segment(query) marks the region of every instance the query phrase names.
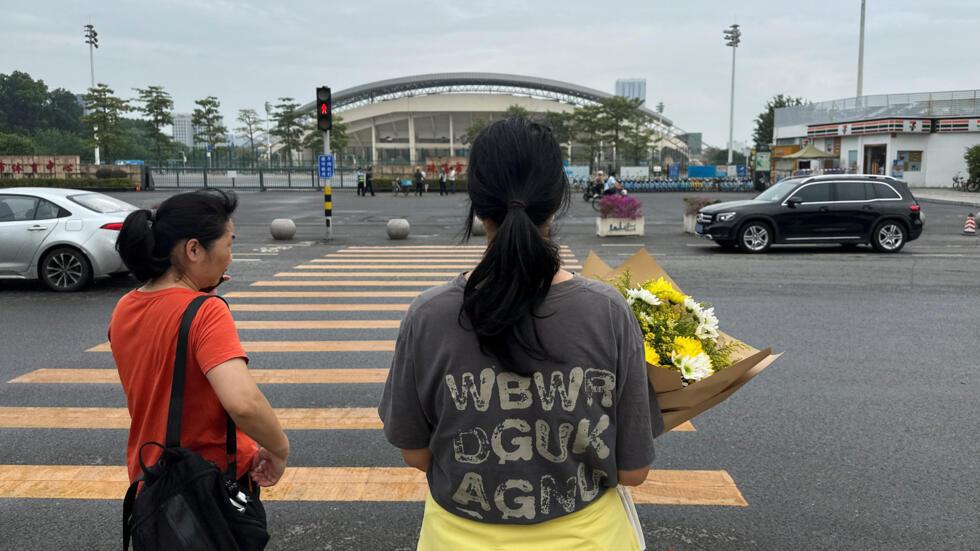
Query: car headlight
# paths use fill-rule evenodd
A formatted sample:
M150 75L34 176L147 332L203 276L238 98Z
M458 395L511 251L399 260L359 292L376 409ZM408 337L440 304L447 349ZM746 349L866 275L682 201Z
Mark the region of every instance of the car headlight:
M732 220L736 216L736 212L728 212L726 213L722 213L716 216L719 222L727 222Z

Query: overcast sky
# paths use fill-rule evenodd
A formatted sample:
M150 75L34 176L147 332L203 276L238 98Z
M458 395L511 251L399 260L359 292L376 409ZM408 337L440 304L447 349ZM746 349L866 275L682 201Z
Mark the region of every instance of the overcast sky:
M735 20L744 28L736 79L735 139L749 141L755 116L772 94L783 93L819 100L855 96L860 0L787 1L783 0L588 1L496 0L489 2L437 0L388 1L244 0L51 0L33 1L1 0L0 73L23 70L53 86L81 92L89 85L88 53L81 27L91 21L99 33L101 47L96 52L96 79L131 97L133 88L159 83L172 93L178 112L190 112L194 99L213 94L220 99L225 117L233 120L239 108L262 109L264 102L284 95L311 102L316 85L326 84L337 90L377 80L431 72L481 71L531 75L566 81L612 92L616 78L646 77L649 106L664 101L667 115L686 131L702 131L707 143L723 146L727 139L731 50L725 46L721 31ZM865 94L980 89L980 0L868 0L865 76Z

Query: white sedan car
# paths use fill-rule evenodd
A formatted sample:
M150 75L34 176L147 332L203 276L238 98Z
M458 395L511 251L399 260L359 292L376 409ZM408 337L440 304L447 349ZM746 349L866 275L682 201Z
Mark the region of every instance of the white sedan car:
M41 279L52 291L71 292L81 290L94 278L127 271L115 248L116 239L126 216L137 207L104 194L79 190L52 188L0 188L0 278L13 279Z

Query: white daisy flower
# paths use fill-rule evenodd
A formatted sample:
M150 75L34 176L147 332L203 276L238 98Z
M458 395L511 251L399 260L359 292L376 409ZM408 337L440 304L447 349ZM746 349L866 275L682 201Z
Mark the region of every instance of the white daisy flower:
M697 337L702 338L710 338L715 339L719 337L719 321L714 312L714 308L712 307L701 311L700 315L698 315L699 324L695 332Z
M640 289L637 294L637 298L641 300L647 304L651 306L658 306L663 303L655 294L645 289Z
M672 355L672 362L680 371L684 378L693 381L699 381L711 375L713 371L710 358L706 354L702 353L695 356L676 356Z

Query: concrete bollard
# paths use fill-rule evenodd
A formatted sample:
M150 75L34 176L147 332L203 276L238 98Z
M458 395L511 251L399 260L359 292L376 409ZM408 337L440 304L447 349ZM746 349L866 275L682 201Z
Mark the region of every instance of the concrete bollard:
M471 233L474 236L486 236L486 230L482 220L475 216L473 217Z
M389 238L393 240L399 240L406 239L409 235L410 225L407 219L392 219L387 222L386 228Z
M290 240L296 235L296 224L290 219L283 218L273 220L270 225L270 230L272 237L276 240Z

